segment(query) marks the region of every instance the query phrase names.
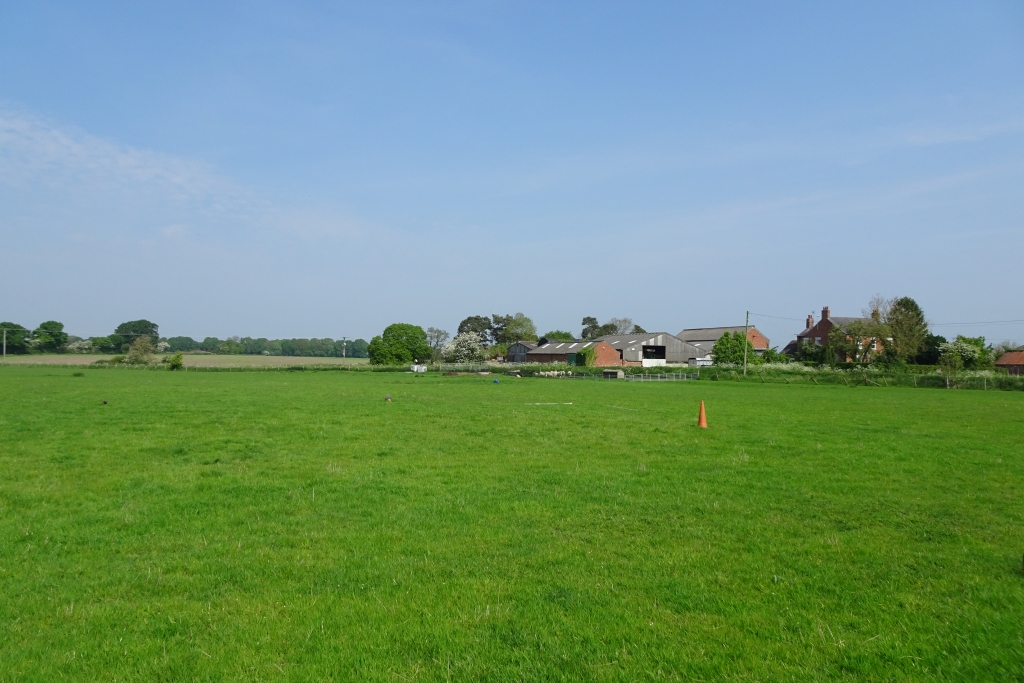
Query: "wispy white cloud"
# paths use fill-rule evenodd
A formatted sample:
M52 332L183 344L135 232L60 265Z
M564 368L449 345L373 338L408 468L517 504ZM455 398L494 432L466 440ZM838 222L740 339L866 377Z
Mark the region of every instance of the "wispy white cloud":
M158 187L180 198L206 199L228 195L241 196L244 192L225 178L219 177L208 164L117 144L74 128L58 126L37 117L0 110L0 180L10 185L28 185L48 180L60 182L72 178L91 187L130 184Z

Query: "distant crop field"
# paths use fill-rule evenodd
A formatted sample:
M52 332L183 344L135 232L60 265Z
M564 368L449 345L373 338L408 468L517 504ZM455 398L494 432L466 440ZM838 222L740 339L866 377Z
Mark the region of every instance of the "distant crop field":
M202 354L183 354L183 360L185 367L248 367L353 364L368 363L368 359L324 357ZM89 365L99 360L109 360L113 355L91 354L32 354L28 355L8 355L5 363L13 365Z
M181 373L0 367L0 680L375 680L379 681L690 680L1020 680L1024 674L1024 452L1024 394L1012 392L699 382L639 383L377 373ZM706 401L710 429L695 428L699 401Z

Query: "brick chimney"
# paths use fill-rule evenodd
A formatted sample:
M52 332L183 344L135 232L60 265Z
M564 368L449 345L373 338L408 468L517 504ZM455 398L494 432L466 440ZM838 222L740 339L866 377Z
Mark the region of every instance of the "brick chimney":
M807 317L806 322L806 329L813 327L814 323L813 315L809 314Z
M826 320L830 318L830 311L828 306L824 306L822 310L822 320Z

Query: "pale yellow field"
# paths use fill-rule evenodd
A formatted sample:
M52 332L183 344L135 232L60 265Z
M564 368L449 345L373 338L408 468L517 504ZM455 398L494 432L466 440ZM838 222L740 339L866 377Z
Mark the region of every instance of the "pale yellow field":
M184 354L183 359L186 367L257 367L302 365L353 364L367 363L368 359L360 359L328 357L267 356L255 355L201 355ZM29 365L90 365L96 361L110 359L111 355L93 354L44 354L40 355L7 355L6 364Z

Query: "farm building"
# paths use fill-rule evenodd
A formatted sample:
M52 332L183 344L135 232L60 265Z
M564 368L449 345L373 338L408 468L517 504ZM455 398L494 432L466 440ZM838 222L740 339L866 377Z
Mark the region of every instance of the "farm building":
M1003 354L995 363L997 368L1005 369L1012 375L1024 375L1024 349L1017 351L1010 351Z
M716 341L725 334L730 334L736 332L743 333L744 326L697 328L686 329L676 335L680 340L702 349L710 353ZM747 338L751 343L756 353L761 356L770 346L769 339L762 333L754 327L748 327L747 332Z
M593 348L595 352L595 366L600 367L621 365L620 354L608 344L600 341L574 341L570 342L542 339L540 345L526 353L526 362L535 363L550 363L559 362L576 364L576 354L584 349Z
M598 339L614 348L625 365L641 365L645 367L672 364L700 364L701 360L709 356L709 352L681 340L672 334L662 332L652 333L602 336Z
M527 353L538 347L538 342L528 341L519 341L509 345L506 354L506 362L515 363L519 363L526 362Z

